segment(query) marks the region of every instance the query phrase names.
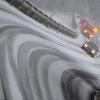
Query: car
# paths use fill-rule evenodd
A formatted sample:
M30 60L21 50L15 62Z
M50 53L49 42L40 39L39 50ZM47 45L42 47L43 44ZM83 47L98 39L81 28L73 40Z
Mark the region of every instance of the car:
M85 42L81 48L83 49L81 50L83 50L89 55L92 57L95 57L96 56L98 52L98 48L97 45L90 41L89 42Z
M95 33L99 32L99 28L91 23L85 18L81 18L79 22L80 30L83 35L89 39L93 38L95 34Z

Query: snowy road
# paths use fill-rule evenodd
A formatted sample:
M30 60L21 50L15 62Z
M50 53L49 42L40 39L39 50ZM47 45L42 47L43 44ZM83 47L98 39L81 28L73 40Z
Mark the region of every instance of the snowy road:
M2 1L0 1L0 53L0 72L5 94L7 100L64 100L64 95L66 99L67 100L91 100L91 94L94 93L95 89L100 89L100 58L92 58L87 55L82 51L80 47L82 43L81 38L82 40L82 36L78 36L80 37L76 39L70 38L68 37L51 30L38 23L15 9L6 3ZM71 92L70 94L70 89L66 89L67 93L63 94L63 90L61 84L72 88ZM77 87L77 91L73 89ZM73 95L75 95L70 97L71 93ZM64 81L65 83L62 82Z

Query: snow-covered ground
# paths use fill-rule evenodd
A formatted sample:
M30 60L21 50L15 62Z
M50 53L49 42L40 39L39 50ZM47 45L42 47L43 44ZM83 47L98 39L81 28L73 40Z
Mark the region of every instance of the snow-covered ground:
M81 82L79 81L80 84L77 91L78 95L82 95L80 93L81 90L84 95L80 97L76 100L90 100L88 97L90 93L90 92L94 90L94 87L99 89L100 87L100 58L92 58L89 56L80 48L83 43L85 40L83 36L79 33L79 34L78 38L74 39L66 35L66 36L55 31L49 29L35 21L23 14L19 11L12 7L8 4L3 1L0 0L0 54L0 71L4 89L6 96L7 100L64 100L63 91L62 93L61 84L61 77L64 71L71 69L82 71L92 75L95 79L91 80L90 84L86 81L90 79L84 80L83 78ZM44 9L45 13L49 14L51 17L52 13L52 10L55 5L56 1L54 0L44 0L42 4L41 1L37 0L32 0L33 4L39 7ZM78 12L79 8L79 0L76 0L75 4L71 2L72 0L66 0L66 3L62 3L63 7L67 7L67 3L71 4L67 10L77 11L76 13L84 14L82 12ZM54 19L61 22L61 17L60 17L56 14L51 18L60 18L60 20L58 19ZM74 4L76 9L77 10L71 8ZM58 7L60 12L63 12L62 9ZM66 24L68 19L63 20L65 21L66 20L65 24ZM80 9L84 8L84 6L81 6ZM85 8L85 11L88 15L87 10ZM48 9L44 8L44 4ZM36 4L41 4L41 6L40 6ZM88 7L88 4L85 6ZM59 0L59 4L61 1ZM65 14L68 13L67 11ZM70 100L74 100L74 97L73 99ZM86 0L84 0L85 3ZM55 2L54 4L52 3Z

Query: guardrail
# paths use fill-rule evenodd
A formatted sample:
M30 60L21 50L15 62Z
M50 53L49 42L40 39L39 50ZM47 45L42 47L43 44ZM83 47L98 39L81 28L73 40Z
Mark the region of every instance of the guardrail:
M58 32L60 32L64 34L65 35L67 35L73 38L76 38L78 34L78 33L75 32L69 29L63 25L62 25L51 18L38 9L29 2L25 0L6 0L7 2L15 7L26 15L37 21L45 26L54 30Z

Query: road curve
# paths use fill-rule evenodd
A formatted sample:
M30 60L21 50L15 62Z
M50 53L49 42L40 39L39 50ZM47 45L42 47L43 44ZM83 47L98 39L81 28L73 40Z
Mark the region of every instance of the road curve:
M1 79L5 97L8 100L66 100L89 100L91 99L93 95L91 96L92 92L94 94L96 89L100 89L100 67L99 69L100 62L86 55L82 54L82 49L81 51L80 47L73 46L73 42L69 44L66 39L66 43L62 38L62 34L57 37L56 33L53 32L47 29L42 26L21 13L7 4L1 1L0 2L0 35L0 71ZM68 93L64 93L67 92L63 90L63 86L67 91L68 89ZM81 90L83 94L83 96L81 96L81 95Z

